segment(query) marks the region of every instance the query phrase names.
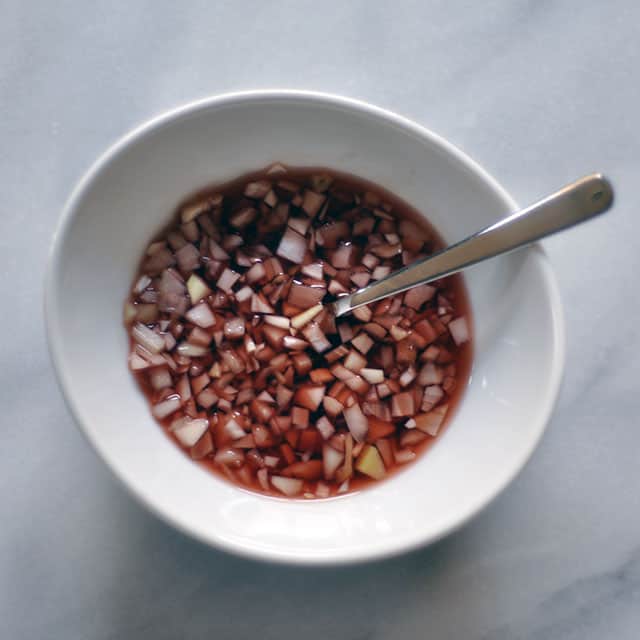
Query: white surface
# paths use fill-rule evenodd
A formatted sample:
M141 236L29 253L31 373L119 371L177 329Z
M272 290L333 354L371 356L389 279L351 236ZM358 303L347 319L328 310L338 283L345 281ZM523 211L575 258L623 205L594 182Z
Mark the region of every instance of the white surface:
M638 324L637 273L640 267L636 196L640 110L637 31L640 9L630 0L613 3L433 2L320 4L316 2L258 3L111 3L100 8L81 2L3 4L0 38L2 223L2 396L0 490L0 636L12 638L198 638L223 637L372 639L429 637L484 639L636 640L640 631L640 484ZM349 94L401 112L451 139L487 167L522 204L575 177L599 168L609 174L617 189L617 206L609 216L547 243L564 299L569 332L566 377L554 419L533 459L516 481L490 508L461 531L429 549L374 565L336 570L275 569L219 554L175 532L136 505L113 479L72 424L54 382L45 348L41 298L45 255L60 209L76 179L108 144L140 121L189 100L229 90L286 85Z
M470 381L452 423L424 459L367 491L321 502L277 500L243 491L209 475L184 457L156 426L132 376L126 374L127 337L121 323L123 301L142 253L183 197L205 187L208 181L221 183L279 160L295 166L316 165L353 173L383 186L429 214L429 218L450 242L464 237L515 208L493 180L450 145L404 119L362 103L316 94L285 92L233 94L195 103L145 125L119 142L90 169L66 207L47 274L46 310L52 353L71 409L96 449L121 480L153 511L204 541L251 557L316 564L376 559L434 541L465 522L489 502L524 465L541 436L557 396L564 359L564 328L557 286L538 247L469 270L466 280L474 313L475 349ZM523 374L512 376L515 361ZM78 298L84 301L82 312L76 307Z

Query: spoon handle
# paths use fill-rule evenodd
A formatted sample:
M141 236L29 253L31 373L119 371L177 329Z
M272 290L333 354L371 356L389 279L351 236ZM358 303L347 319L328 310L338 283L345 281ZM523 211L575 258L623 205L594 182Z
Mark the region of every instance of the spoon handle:
M461 241L427 258L417 261L390 275L349 295L339 298L334 304L335 316L341 316L360 306L371 303L414 287L455 273L483 260L517 249L587 220L609 209L613 201L613 190L608 180L599 173L582 178L524 209L520 210Z

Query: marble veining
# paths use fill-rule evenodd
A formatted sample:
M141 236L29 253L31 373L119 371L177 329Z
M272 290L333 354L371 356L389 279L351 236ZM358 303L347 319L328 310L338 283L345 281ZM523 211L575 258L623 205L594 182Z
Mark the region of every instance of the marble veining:
M637 33L640 7L636 2L590 3L493 0L481 3L408 0L400 3L383 0L317 3L312 0L222 2L116 1L101 6L70 0L60 3L29 3L7 0L2 4L0 74L0 185L0 287L3 312L0 316L0 451L0 637L28 639L225 638L366 640L432 638L476 640L636 640L640 635L640 373L637 283L640 261L636 189L640 134L639 53ZM214 552L172 530L135 504L110 475L74 427L53 378L44 337L41 298L46 255L60 209L77 178L106 146L133 126L165 109L211 94L248 88L285 86L333 92L361 98L403 113L450 139L483 164L523 204L584 173L600 169L611 176L618 196L612 215L545 243L562 292L567 317L567 367L562 391L547 434L526 469L492 505L464 528L429 548L374 564L313 570L262 565Z

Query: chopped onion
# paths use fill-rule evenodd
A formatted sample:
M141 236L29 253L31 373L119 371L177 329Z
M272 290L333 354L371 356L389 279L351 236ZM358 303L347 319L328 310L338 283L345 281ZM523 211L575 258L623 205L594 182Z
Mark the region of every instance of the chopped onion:
M426 302L432 299L436 292L436 288L434 286L427 284L420 285L408 290L404 296L404 303L410 307L417 310Z
M283 336L283 345L286 349L302 351L309 346L308 342L299 338L288 335Z
M184 316L191 322L201 328L209 328L215 324L215 318L209 306L204 302L203 302L191 308Z
M303 486L303 482L301 479L282 477L284 476L271 476L271 484L282 493L287 496L291 497L297 495L302 491Z
M195 304L207 296L211 294L211 290L201 278L195 274L192 274L187 281L187 288L192 304Z
M326 416L321 416L316 422L316 427L320 433L324 440L326 440L332 436L335 431L335 427L333 425Z
M183 446L188 447L192 447L197 443L207 430L209 425L207 419L191 419L186 417L180 420L180 424L172 427L173 433Z
M465 317L460 317L448 323L448 328L454 341L456 345L460 345L468 341L470 336Z
M245 324L243 319L238 317L239 318L232 318L225 321L224 328L224 333L225 337L232 339L237 339L243 337L245 333Z
M376 384L384 382L384 371L381 369L361 368L359 373L367 382L371 384Z
M131 331L133 339L152 353L159 353L165 349L165 342L163 337L141 323L136 323L133 327Z
M260 313L273 314L274 310L272 306L268 304L268 303L261 294L253 294L251 301L251 313Z
M295 316L291 320L291 326L296 329L299 329L303 327L320 313L323 309L322 304L317 304L312 307Z
M219 449L215 455L214 460L217 464L228 466L239 467L244 461L244 454L240 450L228 447L230 448Z
M414 397L411 392L406 391L406 392L399 393L392 396L392 403L391 408L393 418L404 417L411 417L415 412L415 406Z
M275 254L294 263L299 264L303 262L307 247L304 237L289 227L287 227Z
M173 395L153 406L152 411L153 415L158 419L162 419L173 413L179 409L181 404L180 397L177 395Z
M326 480L332 479L335 473L343 462L345 458L344 454L338 451L326 443L322 448L323 460L324 476Z
M237 273L226 267L218 279L217 285L219 288L229 294L232 290L233 285L237 282L241 275Z
M443 422L448 410L448 405L444 404L427 413L420 414L415 417L416 427L432 436L436 436Z
M361 407L357 404L355 404L350 407L344 409L343 414L348 427L354 439L358 442L365 441L368 431L368 424L366 416L362 412Z
M397 449L394 454L395 463L402 464L410 462L415 459L416 455L415 452L409 449Z
M313 385L302 385L295 394L295 401L298 405L306 408L312 411L316 411L322 402L325 394L325 387L320 385L317 386Z
M303 330L304 335L316 352L321 353L327 350L331 345L322 331L319 325L315 322L310 322Z
M324 297L327 291L326 287L320 286L307 286L294 281L289 291L288 302L293 305L305 309L313 306L319 303Z

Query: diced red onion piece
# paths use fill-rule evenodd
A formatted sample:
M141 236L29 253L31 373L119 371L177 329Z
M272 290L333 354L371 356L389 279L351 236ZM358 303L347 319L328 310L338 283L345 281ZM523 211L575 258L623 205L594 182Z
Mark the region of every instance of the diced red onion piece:
M458 346L468 341L470 337L468 326L465 317L460 317L448 323L448 328L454 341Z
M297 264L301 264L303 262L307 247L304 237L289 227L287 227L276 251L277 255L290 261Z
M257 209L253 207L244 207L232 213L229 217L229 221L230 225L237 229L241 230L245 228L254 221L258 213Z
M428 284L424 284L415 287L407 291L404 296L404 303L410 307L417 310L426 302L432 299L437 290L434 286Z
M305 309L317 304L323 299L327 291L325 287L317 286L307 286L294 281L290 287L288 299L289 304Z
M316 385L307 384L300 386L295 395L295 403L312 411L316 411L322 402L325 394L325 387L320 385L316 386Z
M317 353L321 353L327 350L331 345L322 331L319 325L315 322L311 322L302 330L305 337L311 344L311 345Z
M291 320L291 326L296 329L300 329L303 327L319 314L322 312L323 308L322 304L317 304L295 316Z
M257 471L256 476L260 485L263 490L267 492L270 491L268 470L263 468Z
M401 464L407 463L415 459L416 455L415 452L409 449L396 449L394 454L394 458L396 463Z
M276 401L279 408L282 409L286 407L292 399L294 392L283 385L279 384L276 390Z
M217 451L214 458L214 462L221 465L239 467L244 461L244 454L240 450L228 447Z
M272 306L266 301L261 293L253 294L251 301L251 313L260 313L273 314L274 310Z
M249 283L253 284L260 281L265 277L266 273L265 267L262 262L255 262L246 273L246 278Z
M219 398L211 387L207 387L198 394L196 398L198 404L204 408L207 409L211 408L214 404L219 403Z
M349 479L348 479L341 483L337 490L337 494L340 494L348 492L349 488Z
M344 407L339 401L332 397L325 396L323 400L323 408L326 413L331 417L335 417L339 415L342 411Z
M290 478L282 476L274 476L271 477L271 484L282 493L287 496L291 497L297 495L302 491L303 485L303 480L295 478Z
M429 411L444 397L444 393L441 387L437 385L433 385L425 387L421 407L422 411Z
M153 415L158 419L162 419L173 413L180 408L181 404L180 397L177 395L173 395L153 406L152 411Z
M391 409L393 418L404 417L409 417L413 415L415 411L415 405L413 393L407 391L393 395L391 402L392 402Z
M243 287L235 293L236 302L240 303L244 302L250 299L253 295L253 290L248 286Z
M205 355L209 352L209 348L199 345L192 344L188 342L179 343L176 349L180 355L190 357L200 357Z
M170 373L167 368L156 368L151 371L150 376L150 383L153 389L157 391L162 389L167 388L172 386L172 378Z
M224 431L229 438L233 440L236 440L244 437L246 434L245 432L235 419L231 418L227 420L224 426Z
M366 305L357 308L353 310L353 314L356 318L362 322L367 323L371 320L372 316L372 312L370 308Z
M317 280L322 280L324 276L323 271L323 267L322 263L316 262L301 266L301 271L304 275Z
M357 404L355 404L344 409L343 414L348 427L354 439L358 442L365 441L368 431L368 424L366 416L362 412L361 407Z
M317 498L328 498L330 495L330 488L326 483L322 482L317 482L315 494Z
M382 265L375 268L372 273L372 280L380 280L388 276L391 272L391 267Z
M432 436L436 436L443 422L449 407L446 403L437 407L428 413L420 414L415 418L417 428Z
M288 330L291 325L290 319L284 316L265 315L263 319L265 323L282 329Z
M240 274L237 273L226 267L218 279L217 284L218 288L219 288L227 293L230 293L234 284L235 284L240 277Z
M211 290L205 282L197 274L192 274L187 281L187 288L192 304L195 304L207 296L211 294Z
M402 387L406 387L413 382L417 374L415 369L413 366L409 366L400 376L398 381Z
M302 339L288 335L283 336L283 345L286 349L302 351L309 346L308 342Z
M366 286L369 282L371 278L371 274L366 271L361 272L356 272L351 274L350 279L358 288L362 288Z
M311 217L314 217L318 212L322 206L326 198L326 196L317 193L308 189L304 191L302 207L307 214Z
M308 230L311 223L310 219L306 217L295 217L293 216L288 219L288 226L303 236L307 233Z
M209 424L207 419L200 418L198 419L191 419L186 417L181 420L179 425L175 426L172 425L172 432L183 446L188 447L194 446L207 431Z
M362 368L359 373L367 382L371 384L376 384L384 382L384 372L382 369Z
M183 247L176 251L175 256L179 267L182 272L190 272L198 268L200 261L200 254L197 248L192 243L186 243Z
M367 360L359 353L357 351L351 350L348 354L343 363L346 368L354 372L359 373L367 364Z
M334 434L335 428L331 422L329 421L327 417L323 415L316 422L316 427L320 433L324 440L326 440Z
M443 377L442 370L432 362L427 362L420 371L417 382L421 386L425 386L437 384L437 385L441 384Z
M135 341L147 349L150 353L159 353L165 349L165 342L163 337L141 323L136 323L132 329L132 336Z
M335 250L333 252L330 259L333 266L337 269L346 269L353 266L355 255L355 247L351 244L343 244Z
M136 294L142 293L152 282L151 278L147 274L143 274L137 281L133 288L133 292Z
M322 449L324 475L326 480L332 479L335 473L344 461L344 454L338 451L326 443Z
M215 323L215 318L209 306L204 301L186 312L185 317L191 322L199 327L204 329L213 326Z
M237 317L226 320L224 326L224 333L225 337L232 339L237 339L242 337L245 333L245 324L243 318Z

